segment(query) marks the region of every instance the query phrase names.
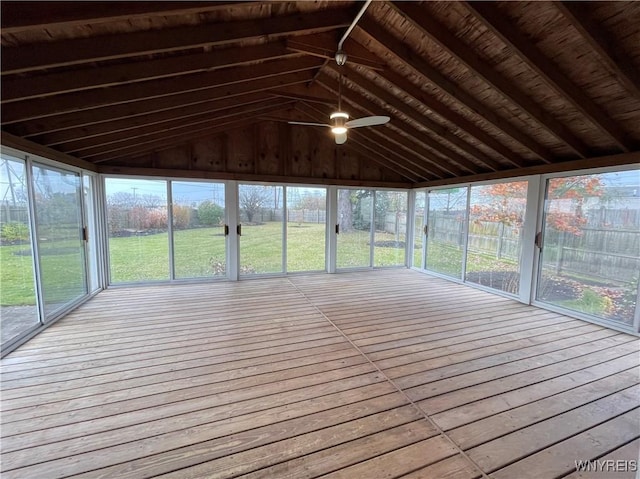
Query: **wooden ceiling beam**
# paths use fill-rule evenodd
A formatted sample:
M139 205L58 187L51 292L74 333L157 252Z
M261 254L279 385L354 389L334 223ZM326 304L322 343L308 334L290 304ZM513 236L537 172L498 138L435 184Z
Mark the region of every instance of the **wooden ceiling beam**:
M187 15L225 9L234 6L251 6L265 2L230 1L198 2L194 1L180 2L119 2L107 1L75 2L71 8L68 3L45 1L3 1L0 5L2 13L1 18L1 26L3 33L16 33L36 29L56 27L104 23L116 21L129 20L142 17L151 17L175 15Z
M382 156L379 151L376 151L375 146L370 141L366 139L363 141L356 134L355 138L350 138L346 145L347 148L354 151L362 157L361 161L371 159L385 168L390 169L411 181L412 183L416 183L420 181L419 178L428 178L428 176L422 175L408 175L397 169L397 165L390 165L388 156ZM394 160L390 161L395 164Z
M33 141L49 146L62 145L79 140L92 141L98 137L128 130L141 128L161 123L165 121L181 121L200 114L213 113L235 107L240 107L261 102L273 96L261 92L245 95L239 98L233 97L227 97L208 102L141 115L79 127L73 128L31 137Z
M638 163L640 163L640 152L625 153L575 160L560 162L552 164L538 165L523 168L466 176L468 177L452 178L425 182L421 184L414 185L415 188L431 187L449 185L458 185L462 183L487 181L553 173L566 172L573 172L586 169L612 167L610 166L618 167L624 165L629 165L629 168L637 168Z
M131 57L215 45L221 45L268 36L272 38L316 33L348 26L351 22L353 15L350 9L329 9L317 12L210 24L192 25L166 29L133 32L74 39L4 48L1 62L3 74L18 73L40 69L46 69L66 65L75 65L113 59Z
M407 2L389 4L423 34L438 44L452 56L459 61L502 95L527 114L549 133L569 147L581 157L585 158L591 156L591 152L588 146L565 126L534 101L515 85L513 81L503 76L487 63L479 58L471 48L451 33L445 26L438 22L426 11L419 5Z
M332 94L328 92L324 88L311 84L295 84L282 89L275 89L270 91L271 95L287 98L297 99L305 102L318 103L337 107L337 98Z
M454 175L462 174L462 170L450 163L454 162L472 173L477 173L481 171L477 165L451 150L399 118L394 118L388 125L384 134L391 137L389 130L394 130L409 136L413 144L409 147L407 138L401 136L394 139L399 142L401 147L414 151L437 167ZM362 95L351 89L346 95L343 88L343 100L364 111L366 115L374 115L379 114L382 107L372 102ZM338 94L338 81L323 73L318 79L319 83ZM442 158L437 158L436 153L445 158L446 164L443 164ZM402 121L402 125L398 125L398 121Z
M217 102L227 102L231 104L242 104L250 95L257 94L264 96L271 88L278 89L285 88L291 85L309 82L314 74L310 71L303 71L294 73L278 75L261 80L236 84L223 88L211 90L202 90L164 97L150 99L109 106L77 112L66 113L50 117L41 118L10 126L15 133L27 137L31 137L46 133L61 132L70 129L86 130L91 135L91 128L96 128L98 133L109 131L108 128L127 128L128 122L143 122L151 115L162 114L179 116L181 111L189 111L190 107L197 108L216 107Z
M399 111L404 115L424 128L433 132L436 136L459 148L463 151L480 161L487 167L494 171L502 169L502 165L489 157L480 150L466 142L461 138L454 134L447 128L442 125L435 122L400 100L395 96L351 68L350 67L344 76L352 81L361 88L380 99L385 104ZM476 167L478 166L470 162L467 165ZM457 156L455 152L451 150L445 150ZM337 72L337 67L331 67Z
M46 73L29 76L16 75L4 78L0 84L1 90L1 102L4 103L91 89L109 87L143 81L186 75L203 71L212 71L224 68L249 64L253 62L270 60L295 56L280 41L256 46L227 48L210 52L141 61L135 61L122 64L84 67L63 72Z
M503 157L508 161L515 166L520 167L526 166L526 161L503 144L473 123L444 104L422 90L406 78L388 69L379 74L384 80L414 100L452 124L461 131L477 140Z
M564 75L554 63L550 60L522 33L515 27L513 21L503 14L500 11L494 3L484 2L466 2L466 6L471 10L478 19L507 45L513 49L545 82L563 96L563 98L580 111L593 124L602 132L608 135L624 151L630 151L634 149L633 142L617 123L610 118L607 113L588 97L580 87L576 85Z
M59 145L55 148L69 154L83 154L88 151L97 150L107 145L113 145L125 141L140 138L160 132L169 132L175 129L190 126L197 126L206 122L214 124L233 117L261 112L273 106L285 106L291 104L294 100L285 100L281 98L273 98L242 106L233 106L222 110L205 112L178 119L172 118L164 121L125 130L88 138L83 138Z
M398 155L393 149L389 149L384 145L370 136L363 132L363 134L356 134L354 139L356 143L370 155L375 161L388 168L390 167L398 169L396 171L404 177L415 183L419 177L429 177L443 178L440 176L426 173L420 168L413 164L409 158ZM295 109L305 114L312 120L318 122L324 122L328 115L327 109L319 109L315 106L300 103L295 106ZM347 143L353 139L348 138Z
M426 79L448 95L458 103L481 117L500 131L515 140L534 154L541 160L550 164L554 159L553 153L534 139L511 124L505 119L486 106L472 95L447 78L423 59L403 42L397 39L378 24L369 16L365 14L358 24L362 32L380 48L389 52L419 75Z
M5 124L67 112L74 112L117 104L138 101L145 99L174 95L197 90L210 90L243 82L254 81L288 73L316 69L319 65L320 60L312 57L293 59L285 59L266 62L258 69L253 66L233 67L202 74L195 74L182 77L147 81L112 87L95 92L91 90L60 95L50 98L33 99L2 105L2 123Z
M224 120L217 123L204 121L200 123L201 126L194 125L182 126L165 131L147 135L143 137L130 139L132 140L109 145L99 150L98 149L90 151L86 150L81 155L74 155L93 163L114 155L122 155L124 151L128 155L130 151L145 145L153 147L157 144L162 146L173 143L176 147L186 142L185 138L191 138L198 133L203 132L207 132L214 128L223 128L223 131L236 121L249 120L254 123L258 121L257 117L257 113L268 113L278 111L291 104L291 101L286 104L273 105L251 114L242 114L231 116Z
M246 119L247 118L230 120L226 123L195 131L190 134L185 134L177 138L169 138L149 143L145 143L102 155L96 156L92 163L96 165L107 162L117 160L126 160L143 156L174 148L177 148L188 145L190 142L211 137L215 135L221 134L230 129L247 127L257 122L256 118ZM102 165L99 165L97 171L102 172Z
M629 92L640 98L640 71L634 68L634 62L619 48L615 47L618 43L597 23L589 16L587 2L554 2L554 6L556 6L594 50L623 87Z
M377 148L394 158L399 156L404 158L402 164L413 171L419 171L439 178L443 178L451 175L455 176L455 173L450 172L448 168L439 165L446 162L442 160L438 163L436 155L430 151L423 148L419 145L414 144L411 140L395 132L389 128L388 124L383 127L379 127L363 129L359 132L365 135L373 142L377 145ZM324 121L326 122L331 112L326 109L321 109L316 106L316 111L323 112ZM358 113L364 116L368 114L366 110L354 103L354 107L360 109ZM329 91L336 91L323 82L318 82L318 84ZM330 86L332 80L327 79Z
M287 39L286 44L287 48L293 51L315 56L332 61L334 60L341 32L326 32L318 34L303 36L299 36ZM347 38L343 45L343 51L348 52L348 63L360 65L370 69L379 70L384 69L384 63L378 57L374 55L351 38Z

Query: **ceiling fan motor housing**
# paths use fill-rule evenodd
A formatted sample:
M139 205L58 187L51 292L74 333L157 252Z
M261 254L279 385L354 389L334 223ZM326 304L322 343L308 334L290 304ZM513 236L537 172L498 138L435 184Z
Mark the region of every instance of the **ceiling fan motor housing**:
M349 116L346 112L336 111L330 115L330 119L332 122L332 127L331 129L334 134L342 134L346 133L347 129L345 124L349 118Z

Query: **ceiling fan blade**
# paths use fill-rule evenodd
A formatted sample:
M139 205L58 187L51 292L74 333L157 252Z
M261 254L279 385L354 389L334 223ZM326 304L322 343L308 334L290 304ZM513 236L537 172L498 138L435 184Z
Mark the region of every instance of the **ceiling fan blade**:
M345 125L346 127L351 128L380 125L387 123L391 118L387 116L368 116L370 117L365 117L348 121Z
M331 125L319 123L310 122L294 121L288 121L288 124L298 125L311 126L331 127Z
M345 132L346 133L336 134L335 135L335 143L338 144L343 144L346 142L347 138L347 133Z

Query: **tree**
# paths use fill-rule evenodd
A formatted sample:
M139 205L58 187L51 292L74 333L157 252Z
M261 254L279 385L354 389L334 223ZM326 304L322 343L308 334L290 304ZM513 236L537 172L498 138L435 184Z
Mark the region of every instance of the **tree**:
M603 194L602 183L599 177L595 175L586 175L573 177L555 178L549 180L547 193L546 224L555 230L579 236L582 228L587 222L582 210L585 199L589 197L598 197ZM495 222L510 226L521 227L524 220L524 215L526 207L527 182L517 182L499 183L483 187L479 197L484 201L480 204L474 204L470 209L471 216L475 222Z
M211 226L215 226L220 224L224 215L224 208L211 201L208 200L201 203L198 207L197 213L199 222L204 225Z
M351 196L351 190L341 189L338 194L338 220L340 232L346 233L353 230L353 214Z
M604 193L602 181L597 175L583 175L574 177L556 178L549 180L547 193L548 205L545 212L545 221L548 226L562 232L568 233L578 236L582 235L582 227L586 225L587 219L584 215L583 210L584 200L589 197L600 197Z
M239 203L240 207L246 214L248 222L252 223L254 218L261 210L270 199L270 192L269 187L256 185L241 185L239 192Z
M510 226L521 227L524 220L524 215L526 207L527 182L510 182L490 185L482 188L479 195L482 203L476 203L470 207L470 215L474 222L478 223L483 222L501 223L506 226Z

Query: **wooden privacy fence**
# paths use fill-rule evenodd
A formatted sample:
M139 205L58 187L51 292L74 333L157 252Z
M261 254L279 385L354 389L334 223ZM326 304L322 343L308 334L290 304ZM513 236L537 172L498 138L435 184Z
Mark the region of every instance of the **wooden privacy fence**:
M560 275L573 274L600 281L619 283L630 283L637 280L640 270L640 228L634 226L633 222L638 220L638 215L624 211L607 211L607 227L582 227L578 235L549 228L545 231L544 256L546 265L553 265L556 274ZM498 259L506 259L518 261L520 256L520 229L497 222L478 222L470 221L467 244L469 251L490 255ZM455 214L450 213L433 215L429 224L429 234L431 241L463 247L465 238L465 223L462 213ZM631 229L622 229L621 225L631 224ZM593 219L586 224L596 224Z

